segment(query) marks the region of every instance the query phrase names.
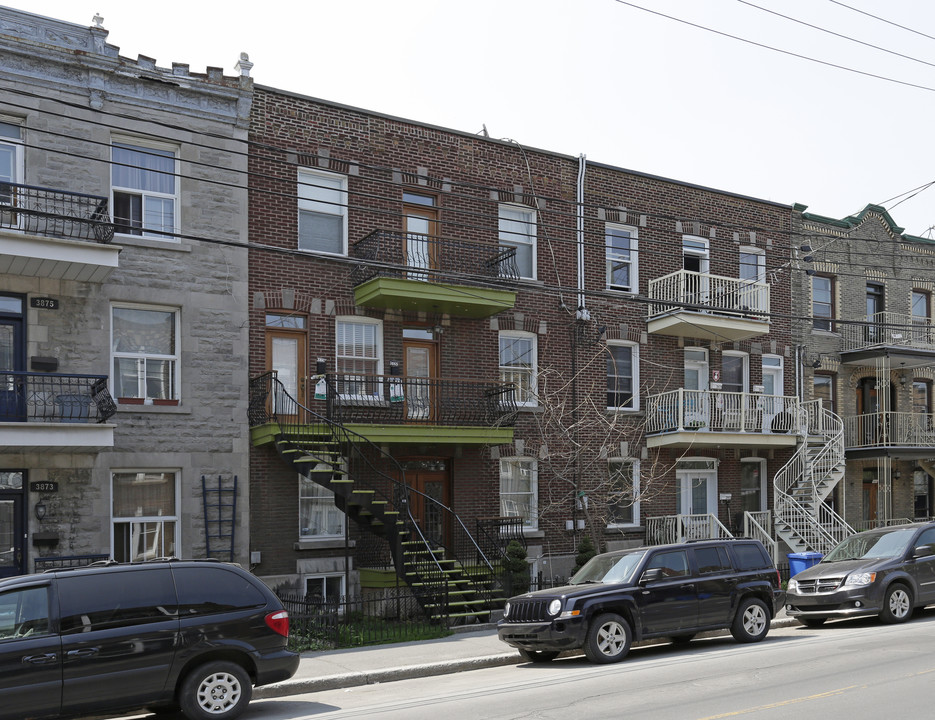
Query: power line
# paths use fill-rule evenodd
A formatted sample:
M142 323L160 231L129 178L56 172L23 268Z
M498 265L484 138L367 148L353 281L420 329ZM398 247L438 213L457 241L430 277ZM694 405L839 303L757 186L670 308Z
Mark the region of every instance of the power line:
M879 21L907 31L929 39L935 40L935 37L906 26L894 22L846 4L837 0L828 0L831 2L854 12L861 14Z

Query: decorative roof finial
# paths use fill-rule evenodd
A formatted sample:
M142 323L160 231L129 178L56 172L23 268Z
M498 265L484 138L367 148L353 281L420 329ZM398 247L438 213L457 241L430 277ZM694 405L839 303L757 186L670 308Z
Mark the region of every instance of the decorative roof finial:
M102 23L103 23L104 19L99 13L96 13L92 20L97 28L102 28Z

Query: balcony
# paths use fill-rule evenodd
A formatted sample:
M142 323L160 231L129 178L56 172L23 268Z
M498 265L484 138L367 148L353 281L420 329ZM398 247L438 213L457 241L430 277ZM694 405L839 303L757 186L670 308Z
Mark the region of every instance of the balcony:
M119 247L110 245L115 231L108 212L108 199L104 197L12 183L0 183L0 273L31 277L71 280L85 282L103 282L118 265Z
M354 269L355 300L358 305L375 308L425 312L469 318L484 318L515 307L516 292L506 287L519 278L515 262L515 249L417 234L376 230L353 245L350 254L361 263Z
M683 270L649 281L648 332L662 335L713 340L743 340L769 332L770 286L766 283Z
M848 459L857 458L887 456L905 459L931 458L935 447L935 417L932 413L878 412L853 416L844 418L844 435L845 451Z
M0 374L0 453L28 451L97 451L114 447L113 426L105 423L117 410L107 387L107 376L3 371Z
M788 447L795 446L800 423L797 419L801 414L798 397L790 396L778 396L736 392L680 389L647 397L646 432L648 447Z
M881 312L873 315L863 324L838 324L836 328L842 336L841 362L847 364L864 364L879 358L888 358L893 369L925 366L935 362L935 328L930 320L897 313Z

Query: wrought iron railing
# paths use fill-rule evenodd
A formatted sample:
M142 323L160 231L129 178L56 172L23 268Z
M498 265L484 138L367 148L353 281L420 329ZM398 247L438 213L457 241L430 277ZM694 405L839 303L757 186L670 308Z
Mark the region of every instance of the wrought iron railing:
M505 557L506 547L513 541L517 541L524 549L528 548L524 532L524 518L519 516L504 516L489 518L477 518L476 523L476 540L488 559L494 562Z
M935 327L930 319L891 312L880 312L872 315L863 323L839 323L834 327L842 335L842 350L846 352L881 346L893 346L908 347L935 352Z
M844 418L844 443L847 448L870 447L935 447L935 415L928 413L881 412L865 414Z
M110 556L107 554L84 554L86 555L52 556L38 557L34 559L34 573L40 573L49 570L83 567L90 565L94 563L109 560Z
M513 385L506 383L388 375L346 374L328 373L327 378L327 409L323 414L340 423L421 424L444 426L457 426L510 427L515 423L517 407Z
M351 246L350 256L362 262L353 271L353 284L358 285L376 277L392 277L429 282L465 285L490 285L492 281L517 281L520 275L516 265L516 248L485 244L421 234L376 230Z
M770 286L764 282L726 277L685 270L680 270L665 276L649 280L648 292L650 300L648 313L650 318L679 309L700 312L741 316L766 321L770 310Z
M298 403L286 390L273 371L251 380L248 414L252 426L275 423L279 425L279 436L294 449L332 467L353 480L355 488L367 492L371 498L371 512L402 523L402 533L388 531L385 535L397 571L403 577L408 560L402 544L412 543L421 550L421 586L431 590L439 607L447 607L450 589L447 574L441 563L444 559L452 561L463 575L474 580L481 604L489 604L494 581L499 575L462 520L453 510L436 499L409 486L406 481L403 467L391 456L365 437L348 429L341 424ZM432 518L431 522L417 520L413 513L413 507L421 507L423 519ZM346 498L340 498L336 490L336 501L347 512ZM341 456L336 460L330 449L337 448Z
M0 371L0 422L59 423L103 423L116 412L116 405L108 389L106 376L27 372L23 371Z
M800 432L796 422L799 411L799 400L794 396L784 396L722 391L677 389L673 391L649 396L647 400L647 433L651 434L678 431L695 431L699 432L720 431L768 434Z
M114 228L108 210L108 198L104 197L22 184L2 182L0 186L0 227L16 230L31 234L108 243L114 238Z
M707 514L683 514L648 518L646 524L646 543L652 545L684 542L690 540L695 540L733 537L729 529L720 522L716 515L709 513Z

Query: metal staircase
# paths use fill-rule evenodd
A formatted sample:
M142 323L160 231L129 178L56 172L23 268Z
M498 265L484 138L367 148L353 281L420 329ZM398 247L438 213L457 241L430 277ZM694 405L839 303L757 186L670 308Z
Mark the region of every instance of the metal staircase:
M364 531L384 540L398 576L406 583L431 618L451 624L488 619L495 600L499 599L496 587L500 577L461 520L449 507L407 485L403 469L394 458L364 437L301 405L285 389L273 371L251 380L249 415L251 427L267 424L276 425L275 442L280 456L300 473L334 493L336 506ZM430 524L435 530L415 518L411 509L415 499L437 522Z
M802 403L800 422L801 441L796 452L774 477L774 528L777 536L785 542L792 552L814 551L825 554L839 542L854 532L847 522L830 507L824 501L844 476L845 469L843 422L837 415L823 408L820 400Z

